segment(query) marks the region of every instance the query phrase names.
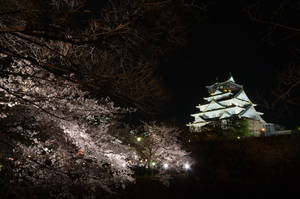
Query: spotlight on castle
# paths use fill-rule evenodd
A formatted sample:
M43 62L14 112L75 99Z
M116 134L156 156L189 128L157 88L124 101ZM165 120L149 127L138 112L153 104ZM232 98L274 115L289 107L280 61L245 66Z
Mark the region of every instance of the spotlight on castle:
M247 121L247 127L250 135L255 136L260 136L265 134L269 130L270 126L261 116L264 113L258 112L255 108L256 104L252 103L246 94L242 85L236 83L233 77L231 75L228 80L223 82L217 82L212 85L206 87L210 96L204 98L204 103L195 107L199 109L199 112L191 115L195 120L191 123L187 124L192 132L199 132L204 131L209 127L213 127L219 125L223 129L228 129L232 123L232 118L235 118Z

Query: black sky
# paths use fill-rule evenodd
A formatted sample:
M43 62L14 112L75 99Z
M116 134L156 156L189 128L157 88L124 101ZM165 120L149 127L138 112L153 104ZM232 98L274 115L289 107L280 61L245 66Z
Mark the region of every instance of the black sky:
M265 96L269 99L272 98L271 91L276 86L276 74L289 57L280 49L272 48L261 41L262 31L253 23L247 18L241 9L235 6L230 7L230 5L218 4L209 11L208 21L195 26L189 37L188 45L172 54L163 65L165 80L167 87L173 92L174 96L173 100L170 104L169 114L173 115L183 121L192 121L190 114L198 110L194 107L200 103L204 103L202 99L208 95L205 86L215 83L217 77L221 81L227 80L231 72L237 83L242 84L250 99L255 103L259 104L258 95ZM266 112L263 118L268 122L278 122L274 117L273 112ZM256 110L263 111L264 109L258 106ZM285 125L289 121L280 121Z
M286 49L282 49L278 47L271 46L261 40L266 31L266 26L251 21L245 11L246 3L252 2L246 0L238 1L232 1L216 0L208 8L207 20L196 22L189 35L187 45L170 54L161 63L160 67L162 71L165 84L167 88L173 96L171 101L168 103L166 111L164 115L167 118L173 118L184 123L191 121L190 114L198 110L194 107L203 101L203 97L207 96L206 86L214 83L217 77L221 81L226 80L231 72L237 83L242 84L250 99L255 103L260 104L258 96L263 96L272 101L272 92L276 86L276 76L282 68L289 62L290 56ZM256 110L266 113L263 117L267 122L273 122L292 127L298 125L296 120L292 121L288 119L280 120L277 116L275 112L265 110L262 106L257 106ZM280 1L274 1L274 4L265 4L266 15L274 10ZM97 10L103 7L98 1L90 1L89 8Z

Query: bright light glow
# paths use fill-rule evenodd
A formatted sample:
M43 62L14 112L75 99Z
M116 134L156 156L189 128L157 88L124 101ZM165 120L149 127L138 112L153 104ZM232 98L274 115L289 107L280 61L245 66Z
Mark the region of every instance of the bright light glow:
M187 162L184 166L185 169L188 170L190 169L190 166Z
M265 128L261 128L261 131L264 132L265 130Z
M166 162L163 166L164 169L168 169L168 164Z
M137 141L139 142L143 139L141 137L137 137Z
M154 166L157 164L154 162L152 162L151 165Z
M237 136L237 139L240 139L240 136Z

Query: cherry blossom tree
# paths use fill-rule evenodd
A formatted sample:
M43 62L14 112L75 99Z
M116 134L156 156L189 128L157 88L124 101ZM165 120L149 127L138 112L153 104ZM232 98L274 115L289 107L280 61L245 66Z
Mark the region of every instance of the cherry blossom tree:
M113 124L113 120L119 117L124 113L133 110L115 107L113 103L106 99L99 101L89 98L88 93L81 90L76 84L58 77L47 71L32 66L29 61L15 60L11 67L6 70L7 76L3 76L0 80L1 126L3 126L1 133L5 134L12 133L20 135L25 139L25 143L15 141L15 145L11 159L15 165L15 182L25 181L35 184L62 184L62 187L75 183L87 184L101 187L109 191L111 187L123 186L128 182L134 181L130 167L138 158L134 151L112 136L107 133L108 127ZM64 194L70 193L63 190Z
M189 169L194 162L192 158L188 155L190 154L184 150L180 143L178 138L180 133L179 129L175 127L171 127L165 124L157 124L156 122L152 122L148 123L144 122L143 127L144 131L143 135L136 136L136 143L135 141L137 151L140 155L141 159L140 161L140 165L150 168L158 169L160 173L164 173L170 170L177 172L181 172Z
M146 134L139 141L131 142L131 146L110 134L109 129L127 113L134 112L134 109L116 107L108 98L96 100L90 96L88 92L83 91L78 84L72 82L72 73L69 77L57 76L50 72L34 66L27 60L13 59L11 67L5 68L0 79L0 103L1 113L0 124L2 128L0 133L9 137L3 141L11 143L13 150L7 158L13 163L13 183L23 183L51 187L50 193L57 197L72 197L71 185L86 185L94 192L98 187L108 191L112 191L124 186L130 182L134 182L133 173L133 167L145 166L157 169L162 174L169 170L180 172L190 167L193 162L188 153L182 149L178 139L179 132L177 128L161 124L151 123L143 123L143 129Z
M170 53L186 44L189 31L194 24L195 18L205 18L206 12L206 3L202 2L198 4L194 1L136 0L129 1L111 0L96 1L76 0L29 0L25 1L17 0L2 0L0 8L0 52L9 56L28 60L34 65L55 73L56 75L73 74L73 80L89 89L91 92L95 92L103 97L110 96L113 100L134 106L145 114L158 114L163 111L171 97L163 81L163 75L161 67L162 62Z
M159 67L161 57L165 57L167 53L185 44L186 37L191 21L199 11L192 2L188 1L134 1L123 1L113 0L105 1L105 7L95 11L89 8L86 0L53 0L49 1L31 0L25 2L18 0L5 0L1 2L0 15L0 143L12 149L3 156L14 165L12 183L23 183L37 185L53 186L53 195L59 187L60 197L72 197L71 191L66 191L74 184L88 185L93 191L98 187L111 191L132 181L133 166L140 166L140 161L147 157L147 152L126 144L109 133L108 129L125 114L136 110L117 107L108 99L93 99L91 91L104 97L109 96L119 102L136 107L140 112L154 114L158 113L169 98L163 83ZM175 158L186 158L179 145L175 143L166 146L167 150L160 145L153 160L159 163L167 160L167 155L173 158L168 164L175 164ZM162 136L164 132L153 132L153 136ZM171 153L171 149L178 150L182 155ZM169 129L161 126L161 131ZM156 167L162 171L164 167ZM149 144L153 143L149 137Z

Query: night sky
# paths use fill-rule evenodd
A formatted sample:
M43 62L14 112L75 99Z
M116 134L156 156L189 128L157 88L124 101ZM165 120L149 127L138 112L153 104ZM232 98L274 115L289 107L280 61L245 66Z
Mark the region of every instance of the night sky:
M276 123L293 128L298 125L297 120L291 121L289 117L283 118L277 117L279 113L264 109L260 104L260 100L258 96L262 96L271 102L274 97L272 93L276 88L276 78L279 73L289 63L292 58L288 51L289 46L283 47L270 45L262 39L267 30L268 26L251 21L245 10L249 1L230 2L217 0L208 5L208 9L207 18L200 22L196 21L188 34L188 40L186 46L180 47L162 60L159 67L162 73L164 82L167 89L172 95L171 100L166 106L162 114L165 119L174 119L184 124L192 120L191 114L198 110L194 107L203 102L203 98L208 95L205 86L215 83L217 77L219 81L224 81L228 79L230 73L232 74L237 83L243 85L246 93L251 100L258 105L256 109L266 114L262 116L267 122ZM280 1L274 1L274 4L262 4L264 17L268 18L275 9L279 5ZM293 15L295 8L289 8L291 12L288 16L283 16L290 22L296 19ZM94 3L89 5L89 9L104 7L97 1L89 1Z
M209 10L209 16L207 21L198 25L191 31L187 45L168 57L163 64L164 74L166 85L172 92L174 96L169 108L169 114L176 117L185 122L192 120L191 113L197 112L196 105L203 102L203 97L209 96L205 86L213 84L218 77L219 82L227 80L231 72L237 83L243 85L246 93L251 100L258 105L255 109L266 113L262 117L268 122L278 122L278 118L274 118L274 113L264 111L263 107L259 107L259 103L258 95L264 96L269 99L273 97L271 94L276 85L276 76L289 58L284 50L269 46L261 41L262 31L257 25L250 21L240 8L227 6L219 4ZM292 126L296 123L286 120L281 120L279 124Z

